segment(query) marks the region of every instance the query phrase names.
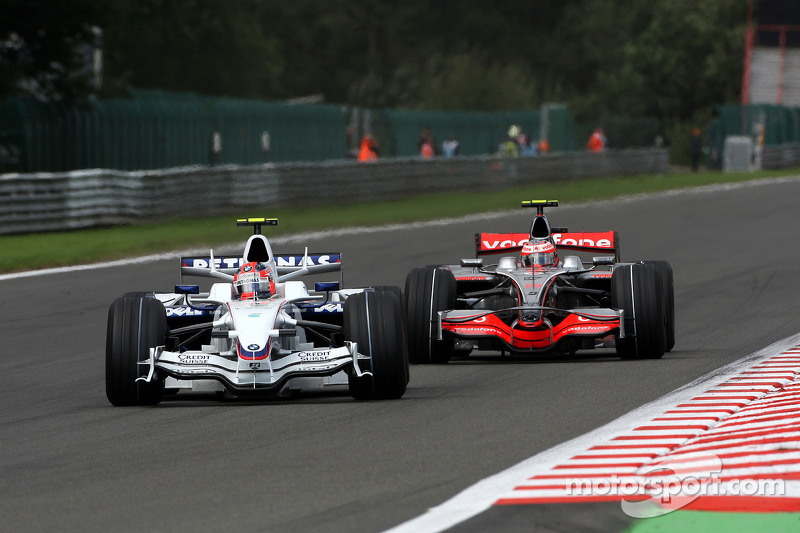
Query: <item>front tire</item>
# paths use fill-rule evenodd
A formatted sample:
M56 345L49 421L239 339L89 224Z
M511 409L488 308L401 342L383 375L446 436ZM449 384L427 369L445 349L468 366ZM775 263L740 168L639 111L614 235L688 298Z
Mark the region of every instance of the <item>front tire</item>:
M350 393L356 400L390 399L398 399L405 393L409 379L409 372L401 301L393 291L367 291L350 295L345 301L344 316L344 333L347 340L356 342L359 353L370 357L369 361L361 359L358 363L361 371L370 371L372 375L356 376L354 371L350 373L348 379Z
M404 300L403 295L401 290L399 286L385 285L377 285L372 287L375 291L379 292L386 291L390 292L396 295L401 304L401 308L404 307Z
M645 263L652 263L660 273L665 306L666 322L666 351L670 352L673 348L675 344L675 316L674 293L673 271L669 262L663 260L645 261Z
M660 358L666 351L667 337L665 305L661 274L653 263L636 263L618 266L612 273L612 306L623 311L623 326L625 333L625 337L616 336L616 349L618 356L623 359Z
M433 266L412 269L407 276L405 285L406 305L406 321L408 329L408 339L409 359L412 364L445 364L454 355L455 341L451 337L440 340L434 338L434 327L438 312L454 308L456 299L456 281L451 271Z
M160 301L151 297L126 296L116 299L109 309L107 328L106 353L106 392L108 400L115 406L157 405L164 398L164 381L155 375L151 382L135 381L138 377L147 376L148 366L138 364L150 358L150 348L164 345L166 332L166 312Z

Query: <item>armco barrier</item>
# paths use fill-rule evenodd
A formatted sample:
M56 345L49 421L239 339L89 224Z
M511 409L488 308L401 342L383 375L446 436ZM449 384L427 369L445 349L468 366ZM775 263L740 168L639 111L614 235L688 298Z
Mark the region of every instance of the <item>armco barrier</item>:
M761 156L761 168L766 169L776 169L800 166L800 142L792 142L774 146L768 146L764 147Z
M495 190L538 183L621 175L665 173L668 168L668 152L664 149L610 150L604 153L568 152L527 158L463 157L448 159L387 159L364 163L347 160L308 164L272 164L253 166L188 167L155 171L134 171L91 170L60 173L0 174L0 234L27 233L112 225L121 225L186 216L218 215L228 213L238 216L268 215L271 208L298 205L347 204L367 201L393 199L438 192Z

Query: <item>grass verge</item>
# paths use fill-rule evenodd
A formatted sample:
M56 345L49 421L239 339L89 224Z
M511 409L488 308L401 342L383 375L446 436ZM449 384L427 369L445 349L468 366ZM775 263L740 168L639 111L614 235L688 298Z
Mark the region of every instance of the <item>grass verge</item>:
M248 212L208 218L183 218L134 226L110 227L58 232L0 236L0 272L12 272L58 266L67 266L180 249L210 247L241 241L246 235L233 222L234 217L265 216L280 218L280 225L267 231L273 236L304 231L409 222L459 216L475 213L517 208L523 199L557 199L566 204L643 193L661 192L667 190L800 174L800 168L771 171L724 173L717 171L628 176L624 177L541 183L529 186L495 191L466 192L415 197L364 204L288 207L266 212Z

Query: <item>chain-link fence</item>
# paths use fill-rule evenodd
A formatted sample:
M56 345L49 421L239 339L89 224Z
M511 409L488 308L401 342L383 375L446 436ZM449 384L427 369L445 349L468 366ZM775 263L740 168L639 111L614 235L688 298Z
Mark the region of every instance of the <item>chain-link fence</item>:
M720 105L715 107L715 118L709 122L707 134L708 158L708 164L710 168L721 168L722 164L725 138L731 136L746 136L752 138L753 146L759 149L766 147L774 147L789 143L800 142L800 108L787 106L764 104L752 104L750 105Z
M65 171L96 168L124 170L156 169L187 165L258 164L269 162L311 162L347 159L365 132L377 136L381 157L408 157L418 155L417 141L421 131L427 127L434 135L439 149L445 139L453 135L459 142L461 155L474 156L496 153L511 125L518 125L534 142L547 137L551 151L565 151L575 149L572 114L563 106L548 105L539 110L494 113L359 109L327 104L296 104L210 97L149 90L133 92L131 99L95 100L77 108L54 102L46 103L28 99L7 99L0 101L0 171L21 172Z

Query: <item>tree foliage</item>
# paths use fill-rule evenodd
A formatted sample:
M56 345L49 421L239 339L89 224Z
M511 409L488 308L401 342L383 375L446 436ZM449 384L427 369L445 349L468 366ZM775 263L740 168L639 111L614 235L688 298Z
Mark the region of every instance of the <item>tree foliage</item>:
M655 2L641 6L649 12L643 28L621 47L619 69L602 71L598 77L598 85L604 92L603 96L614 113L627 115L650 116L688 120L699 109L710 104L735 101L740 93L744 40L744 27L745 15L742 3L726 2L696 2L692 0L672 0L668 2ZM626 105L626 95L636 96Z
M227 95L252 98L266 97L276 92L282 67L278 41L267 34L258 17L261 7L259 0L239 0L231 3L212 0L116 0L108 5L104 35L106 55L105 72L113 91L120 91L129 86L140 88L153 88L213 95Z
M356 0L279 2L275 0L120 0L108 3L89 0L5 0L0 6L0 43L6 42L0 62L0 95L13 93L26 80L34 80L45 95L78 94L90 88L65 72L80 72L73 59L80 44L92 38L86 29L95 24L103 29L104 79L102 96L120 96L129 88L152 88L224 96L275 100L318 94L329 102L363 106L490 111L538 107L545 102L565 102L580 120L612 115L687 121L716 103L735 101L740 88L746 5L740 0L651 0L643 3L614 0L475 0L468 2L452 0ZM26 44L17 54L7 46L13 34Z
M18 94L31 94L42 99L71 101L83 99L94 88L90 52L97 38L93 28L98 21L99 9L92 0L53 1L43 0L3 0L0 4L0 96Z

